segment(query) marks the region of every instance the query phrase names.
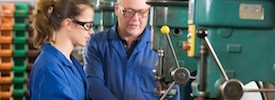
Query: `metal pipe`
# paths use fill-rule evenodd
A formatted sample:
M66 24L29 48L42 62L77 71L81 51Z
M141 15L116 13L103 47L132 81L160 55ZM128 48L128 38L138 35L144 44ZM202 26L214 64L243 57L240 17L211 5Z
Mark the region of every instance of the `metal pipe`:
M207 67L207 50L206 45L204 42L200 47L200 63L201 67L200 74L200 78L199 83L200 83L198 87L199 89L199 91L203 91L203 93L206 89L206 81Z
M151 7L150 12L150 17L149 22L151 30L151 38L150 36L151 48L152 50L157 49L153 47L155 47L154 44L155 46L154 41L154 26L153 21L154 13L153 15L154 11L154 7Z
M159 49L158 52L158 60L159 58L158 62L158 66L160 67L157 68L158 72L157 74L157 78L159 81L162 77L163 65L163 63L162 65L163 61L164 51L163 49Z

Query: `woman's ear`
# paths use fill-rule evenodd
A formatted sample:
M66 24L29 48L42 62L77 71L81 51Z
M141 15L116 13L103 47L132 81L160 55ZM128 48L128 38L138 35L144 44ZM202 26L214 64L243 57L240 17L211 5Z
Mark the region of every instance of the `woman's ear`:
M64 22L63 20L62 24L67 30L71 30L73 23L72 25L72 20L70 18L66 18L65 20L64 18Z

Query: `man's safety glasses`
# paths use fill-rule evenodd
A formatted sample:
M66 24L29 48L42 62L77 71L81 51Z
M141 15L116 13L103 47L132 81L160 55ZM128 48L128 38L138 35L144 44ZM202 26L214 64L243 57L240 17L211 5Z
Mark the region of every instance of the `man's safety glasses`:
M129 8L125 8L118 4L119 8L123 14L124 17L129 18L131 18L136 12L139 16L139 18L144 18L148 17L149 13L149 10L151 9L144 9L136 10Z

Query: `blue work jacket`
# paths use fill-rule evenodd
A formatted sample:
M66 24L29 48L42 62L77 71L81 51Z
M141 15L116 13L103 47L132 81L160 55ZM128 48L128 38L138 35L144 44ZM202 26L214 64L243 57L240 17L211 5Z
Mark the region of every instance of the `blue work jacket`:
M89 93L89 97L95 100L155 100L160 98L155 91L157 84L156 80L154 78L153 69L156 63L157 59L157 55L155 51L151 50L150 43L150 31L147 27L138 41L130 56L127 55L122 42L117 33L116 26L111 28L99 33L95 34L91 37L85 50L84 65L84 70L86 73L88 81L90 88Z
M83 100L87 99L87 95L88 85L85 76L85 74L79 62L72 56L71 57L72 63L68 60L65 57L62 53L55 48L49 44L44 44L42 47L41 52L37 58L36 59L31 70L30 77L30 86L29 84L30 92L30 99L33 100Z

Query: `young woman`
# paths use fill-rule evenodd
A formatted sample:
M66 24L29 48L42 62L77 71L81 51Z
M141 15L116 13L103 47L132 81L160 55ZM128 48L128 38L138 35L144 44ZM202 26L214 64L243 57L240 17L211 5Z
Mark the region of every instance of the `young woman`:
M30 18L32 22L32 26L34 29L34 36L33 40L34 46L40 48L41 52L35 61L30 74L30 99L35 100L51 100L55 99L62 100L82 100L87 99L88 86L85 78L85 74L80 64L71 54L75 46L79 45L81 46L85 46L90 36L93 32L94 9L90 1L91 0L38 0L34 11Z

